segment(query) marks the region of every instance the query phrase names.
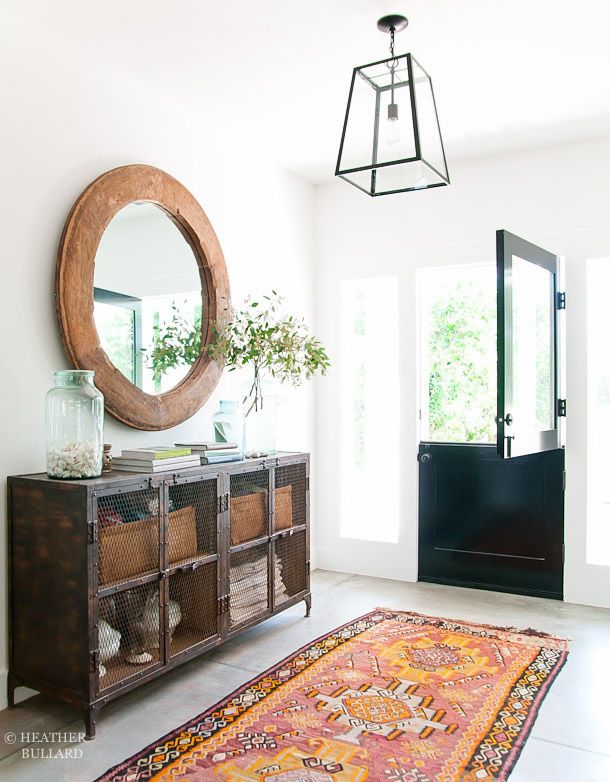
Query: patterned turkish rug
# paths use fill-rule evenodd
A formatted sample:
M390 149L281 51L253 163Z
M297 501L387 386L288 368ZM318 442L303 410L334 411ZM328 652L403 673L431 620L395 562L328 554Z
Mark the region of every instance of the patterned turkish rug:
M201 782L214 779L235 782L478 782L506 780L522 749L542 701L567 658L567 641L530 630L520 631L379 608L314 641L234 692L221 702L98 778L100 782L136 782L162 779Z

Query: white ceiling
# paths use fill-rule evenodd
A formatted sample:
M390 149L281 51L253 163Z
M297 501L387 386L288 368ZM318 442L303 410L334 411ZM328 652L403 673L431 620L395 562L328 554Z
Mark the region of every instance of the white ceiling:
M332 179L352 68L385 57L389 40L375 29L378 17L389 12L402 12L411 20L408 29L397 36L397 52L411 51L432 76L449 165L455 159L610 134L610 46L608 42L610 7L606 0L508 0L395 0L231 0L104 0L100 2L71 0L4 0L27 30L35 29L113 71L117 75L205 117L219 118L243 135L246 148L264 138L278 163L316 182Z

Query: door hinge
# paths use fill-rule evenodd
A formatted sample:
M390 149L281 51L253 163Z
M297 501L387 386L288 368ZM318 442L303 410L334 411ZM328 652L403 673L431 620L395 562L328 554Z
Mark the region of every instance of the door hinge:
M566 399L557 399L557 417L566 417L567 413L566 411L567 407L567 403Z
M566 293L564 292L558 292L557 295L557 310L565 310L566 308Z
M310 476L307 476L306 479L306 491L309 491L310 489Z
M223 494L218 496L217 509L219 514L228 511L229 507L229 493L227 492Z
M100 655L99 648L90 652L90 671L93 673L98 671L100 660Z
M93 520L89 522L88 537L89 543L92 544L98 542L98 536L99 524L98 520Z
M566 485L567 477L565 469L563 472L562 478L563 488L564 493L566 489Z
M217 612L218 616L229 611L229 606L230 596L228 595L217 598Z
M562 562L565 563L565 543L563 543L562 546Z

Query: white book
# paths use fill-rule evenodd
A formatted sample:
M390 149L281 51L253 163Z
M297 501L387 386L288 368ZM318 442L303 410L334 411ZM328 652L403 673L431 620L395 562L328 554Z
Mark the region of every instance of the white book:
M117 457L113 458L113 465L129 466L146 468L151 467L160 467L165 468L171 466L181 465L187 462L193 462L200 463L200 458L199 454L190 454L190 455L168 458L160 460L154 460L143 458L133 458Z
M123 464L118 463L113 459L113 467L120 471L151 473L155 473L167 471L191 468L200 466L200 460L197 456L196 458L173 464L168 464L166 459L149 466L144 466L140 463L139 465Z
M184 443L176 444L176 448L190 448L192 452L196 451L201 452L211 450L234 450L238 448L238 443L210 442L196 442L194 443Z

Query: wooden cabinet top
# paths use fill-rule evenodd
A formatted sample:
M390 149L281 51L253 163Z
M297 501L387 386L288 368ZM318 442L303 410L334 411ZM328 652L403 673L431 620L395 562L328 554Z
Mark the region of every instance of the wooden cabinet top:
M175 467L161 472L152 473L115 470L93 479L58 479L48 477L46 473L39 473L10 476L8 478L9 483L22 480L52 485L62 488L84 487L92 491L99 489L106 489L125 484L140 483L144 481L156 484L167 480L172 481L204 475L214 476L221 472L230 473L241 472L285 466L294 463L309 462L309 452L278 452L269 456L184 468Z

